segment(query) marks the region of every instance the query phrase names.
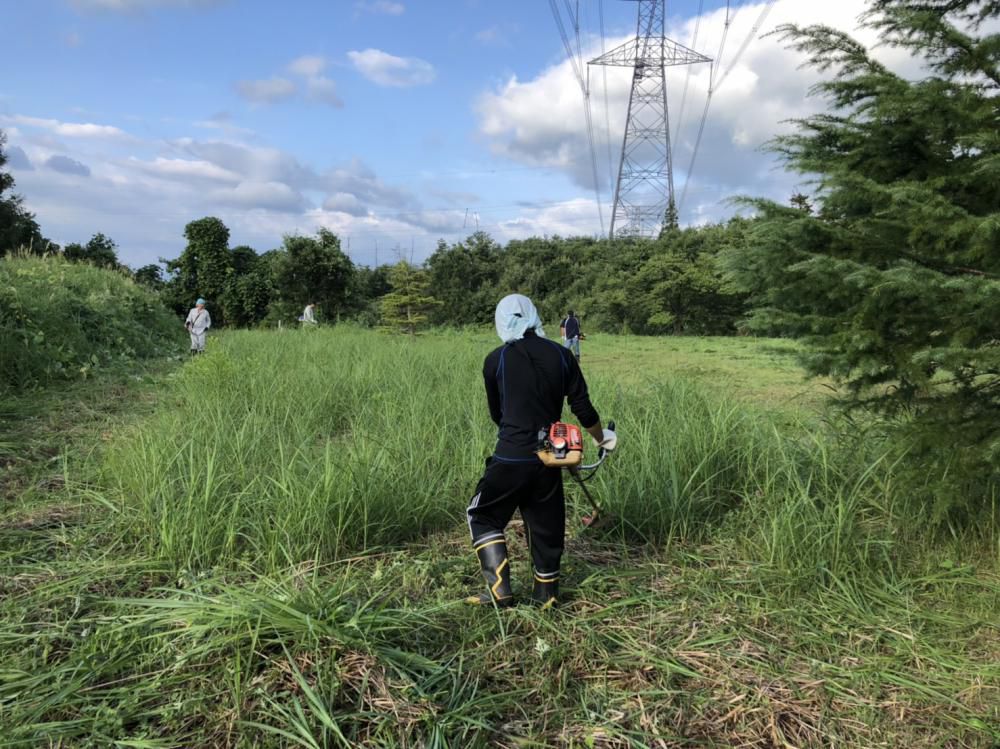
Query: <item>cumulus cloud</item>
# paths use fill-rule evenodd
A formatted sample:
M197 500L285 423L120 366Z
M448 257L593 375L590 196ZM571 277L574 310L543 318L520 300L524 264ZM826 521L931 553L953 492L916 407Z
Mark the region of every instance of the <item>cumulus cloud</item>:
M267 79L255 80L241 80L236 85L236 89L240 96L253 104L271 104L288 99L294 96L298 90L296 84L291 80L276 76Z
M272 104L297 97L301 92L307 100L339 108L345 106L337 93L336 82L322 74L328 64L326 58L316 55L305 55L292 60L286 67L287 72L302 79L299 83L282 76L274 76L268 79L256 80L245 80L237 83L237 90L243 98L255 104Z
M581 236L596 235L601 231L597 203L591 199L579 198L536 207L525 206L516 217L499 221L495 232L500 240L522 239L535 236Z
M237 173L204 160L176 159L158 157L151 161L144 161L137 159L130 159L135 168L143 172L161 178L186 182L192 180L202 180L238 183L242 177Z
M87 138L126 139L130 137L126 132L117 127L90 123L75 123L63 122L53 119L38 118L21 115L0 116L0 123L21 125L27 127L42 129L64 137Z
M196 127L205 129L218 130L233 138L239 138L243 136L251 136L255 135L254 130L236 125L233 120L233 116L228 111L219 111L204 120L200 120L193 123Z
M338 212L358 217L368 215L368 210L364 203L354 194L345 192L335 192L327 197L323 204L323 210L331 212Z
M310 55L295 58L288 66L288 71L296 75L307 76L318 76L325 70L327 63L326 59L322 56Z
M355 68L370 80L381 86L394 87L405 87L429 84L434 80L436 73L434 67L429 62L416 58L407 58L395 56L381 50L369 48L364 51L348 51L348 56Z
M342 108L344 103L337 94L337 90L335 82L328 78L321 76L318 76L307 79L306 84L307 97L311 100L337 108Z
M284 183L269 181L244 181L232 188L215 190L208 198L218 204L253 210L259 210L283 213L299 213L307 207L307 202L301 194Z
M424 237L428 253L435 245L426 226L441 224L441 218L426 212L417 198L407 189L387 183L357 158L328 170L316 170L280 149L221 141L184 138L171 141L140 141L129 149L152 151L151 156L119 158L89 150L89 159L101 162L82 192L75 181L53 171L80 162L37 145L25 145L26 157L47 167L39 171L18 171L18 186L49 235L64 243L102 231L118 240L124 262L139 266L160 257L175 257L183 248L183 225L202 215L218 215L233 231L233 242L249 244L262 251L276 247L284 233L309 233L324 225L341 233L344 238L378 235L385 246L391 233L406 240ZM360 263L371 260L362 254Z
M877 39L871 30L856 30L858 18L867 8L866 0L844 0L840 3L778 3L735 66L734 57L764 9L763 1L738 6L718 75L730 71L715 93L688 192L683 220L697 221L732 213L725 198L743 192L781 198L794 187L795 178L775 168L777 162L760 148L775 135L792 127L786 121L823 109L823 101L807 98L808 89L820 78L813 70L800 68L804 58L772 37L758 38L781 23L820 23L855 32L861 41L873 47ZM584 190L594 188L581 90L569 62L563 61L526 80L513 77L480 97L476 104L480 134L495 153L527 165L553 168L562 171ZM632 69L608 68L607 116L604 105L603 72L595 67L590 74L592 111L599 164L599 185L606 201L610 202L627 109ZM668 92L673 124L675 172L678 194L684 189L708 88L710 65L668 69ZM701 28L697 48L712 56L718 51L724 26L725 8L685 21L667 33L683 44L690 44L696 24ZM905 74L916 72L916 64L904 50L881 47L876 53L882 61ZM599 56L600 50L594 46L584 53L588 59ZM627 41L625 37L608 41L608 48ZM685 84L689 92L681 107Z
M17 146L9 146L6 150L7 162L7 166L15 170L30 171L34 168L30 160L24 150Z
M365 203L397 210L416 207L419 202L409 190L388 185L359 159L353 159L348 164L338 167L323 175L322 182L326 189L333 193L343 192L355 195Z
M55 171L65 174L86 177L91 177L91 171L88 166L76 160L60 154L49 157L45 162L45 166Z
M405 7L403 3L386 0L364 0L355 3L356 11L377 14L397 16L405 13Z

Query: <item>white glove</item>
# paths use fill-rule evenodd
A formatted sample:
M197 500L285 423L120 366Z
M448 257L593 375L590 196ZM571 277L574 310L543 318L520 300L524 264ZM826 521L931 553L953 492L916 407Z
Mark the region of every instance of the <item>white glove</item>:
M611 452L615 450L617 446L617 434L613 431L609 429L603 429L603 439L597 445L608 452Z

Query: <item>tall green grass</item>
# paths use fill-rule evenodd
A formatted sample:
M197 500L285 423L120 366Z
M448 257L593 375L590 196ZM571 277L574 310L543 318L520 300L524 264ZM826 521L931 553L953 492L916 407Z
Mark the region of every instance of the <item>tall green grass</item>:
M486 747L491 746L993 746L1000 735L1000 668L995 660L1000 587L996 574L996 526L943 543L912 518L892 462L875 441L855 440L808 419L793 427L786 409L778 421L712 386L663 373L622 381L615 362L585 366L596 406L618 422L621 446L592 484L600 501L619 521L599 534L574 522L586 505L567 481L571 509L562 608L543 612L524 605L504 612L465 606L460 599L480 583L464 531L464 508L494 439L479 380L482 357L496 344L489 334L433 334L414 340L342 329L228 334L212 338L207 355L188 361L160 392L156 412L112 433L103 423L97 463L71 455L59 506L0 528L0 746ZM515 593L531 585L525 552L512 543ZM76 521L61 505L81 499Z
M106 463L105 477L115 500L140 540L181 567L202 569L242 559L272 569L311 558L329 560L459 523L478 467L489 452L494 431L483 408L478 377L479 352L453 335L417 342L353 330L228 334L211 353L187 366L174 384L168 406L154 419L121 436Z
M155 294L137 285L123 273L67 261L59 257L5 256L0 259L0 390L88 375L97 368L129 360L182 350L183 329L178 319L164 307Z
M228 333L209 354L187 365L176 380L158 416L119 436L104 465L105 500L117 509L136 540L180 569L201 569L246 563L272 572L306 560L327 561L412 540L436 529L461 528L468 499L496 432L487 415L480 374L482 359L493 345L491 338L442 334L414 340L341 327L337 330ZM607 372L590 376L592 398L606 419L616 418L622 445L593 483L606 512L619 521L609 531L626 539L664 543L702 539L734 510L749 523L744 546L768 564L809 575L835 573L884 560L884 526L867 522L885 504L886 468L879 459L841 461L818 433L779 434L765 413L687 380L666 378L659 384L621 389ZM578 491L567 479L567 493L582 513Z

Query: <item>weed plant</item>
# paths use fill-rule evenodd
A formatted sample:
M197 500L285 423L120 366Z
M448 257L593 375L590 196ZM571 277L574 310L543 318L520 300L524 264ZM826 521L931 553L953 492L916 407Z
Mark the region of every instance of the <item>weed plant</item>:
M166 309L155 294L137 285L125 273L67 261L58 257L12 256L0 257L0 391L60 380L87 377L100 368L141 358L182 351L183 329L178 319Z

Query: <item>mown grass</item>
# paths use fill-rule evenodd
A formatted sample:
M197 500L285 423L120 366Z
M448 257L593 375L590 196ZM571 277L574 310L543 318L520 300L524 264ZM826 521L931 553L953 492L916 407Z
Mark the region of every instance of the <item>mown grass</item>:
M97 452L79 447L66 458L67 479L50 500L54 512L8 513L0 527L0 744L12 746L760 746L992 746L1000 737L1000 585L996 525L942 539L910 516L890 460L865 441L835 440L815 416L822 391L803 394L784 344L745 341L593 340L583 356L596 405L620 423L621 449L595 482L596 493L620 521L600 535L581 529L574 509L564 571L567 604L558 612L474 610L458 602L478 582L461 515L493 435L480 394L480 360L494 343L488 335L435 334L413 341L342 330L230 334L160 387L156 414L117 418L111 437ZM511 528L515 592L524 592L529 581L522 529ZM749 357L730 379L676 374L695 360L715 374L740 350ZM626 354L640 349L646 365L635 372Z

